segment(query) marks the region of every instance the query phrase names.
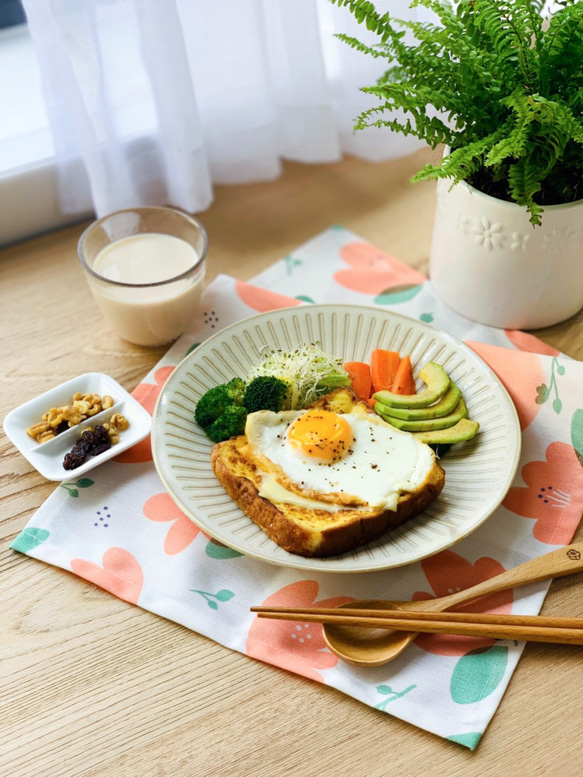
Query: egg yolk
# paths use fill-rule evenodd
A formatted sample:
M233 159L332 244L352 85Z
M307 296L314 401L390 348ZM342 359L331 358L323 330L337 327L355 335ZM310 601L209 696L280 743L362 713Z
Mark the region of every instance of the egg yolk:
M348 452L353 441L353 433L350 424L335 412L319 410L317 411L308 411L293 422L288 431L288 440L292 446L298 449L307 456L319 459L330 463L343 458Z

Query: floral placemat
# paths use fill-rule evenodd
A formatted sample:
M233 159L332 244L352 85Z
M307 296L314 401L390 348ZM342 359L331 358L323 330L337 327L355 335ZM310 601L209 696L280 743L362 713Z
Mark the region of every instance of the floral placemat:
M355 303L388 308L439 327L469 344L498 374L516 403L522 431L522 457L514 483L499 509L480 529L451 549L409 566L383 572L353 575L307 574L249 559L205 536L175 505L164 489L153 464L148 439L83 477L60 484L10 546L15 550L70 571L125 600L177 622L228 647L335 688L375 708L472 749L476 747L504 693L524 646L519 642L422 635L395 662L373 669L358 669L343 663L324 646L320 626L258 619L248 611L251 605L330 606L355 598L430 599L473 584L571 541L583 511L583 364L567 358L527 333L486 328L457 315L440 303L425 277L341 227L332 227L272 266L250 284L222 275L206 289L196 321L134 391L134 396L152 413L158 395L172 370L193 348L221 328L250 315L281 307L314 303ZM539 583L484 599L483 609L526 614L538 614L549 584Z

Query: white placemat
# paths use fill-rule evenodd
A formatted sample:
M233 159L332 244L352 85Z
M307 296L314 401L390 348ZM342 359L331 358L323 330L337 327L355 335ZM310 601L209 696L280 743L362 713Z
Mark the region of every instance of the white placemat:
M354 598L428 598L466 587L570 541L582 516L583 502L583 364L563 356L528 333L493 329L470 322L441 305L426 278L341 227L332 227L272 266L250 284L222 275L207 288L195 323L146 377L133 394L151 412L165 380L187 352L222 327L258 312L304 303L346 302L385 307L434 325L470 344L500 376L517 406L522 428L522 455L516 479L501 507L480 529L459 544L424 561L392 570L359 575L309 574L256 561L211 541L180 512L163 488L153 464L149 439L84 476L59 485L10 545L15 550L77 574L125 600L177 622L232 649L334 687L375 708L474 750L504 694L523 647L521 643L423 635L394 662L375 669L356 669L340 661L325 647L319 626L257 619L248 611L251 605L328 606ZM490 597L483 606L503 612L538 614L549 584L542 583Z

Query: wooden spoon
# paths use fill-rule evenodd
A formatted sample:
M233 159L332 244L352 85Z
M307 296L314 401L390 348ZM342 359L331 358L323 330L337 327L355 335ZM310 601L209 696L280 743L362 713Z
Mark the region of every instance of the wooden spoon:
M525 563L466 589L441 598L414 601L364 600L355 601L339 606L352 608L397 609L412 611L442 612L490 594L518 586L551 578L564 576L583 571L583 542L566 546ZM324 639L331 651L348 663L359 666L376 667L393 660L417 637L418 633L332 624L324 624L323 629Z

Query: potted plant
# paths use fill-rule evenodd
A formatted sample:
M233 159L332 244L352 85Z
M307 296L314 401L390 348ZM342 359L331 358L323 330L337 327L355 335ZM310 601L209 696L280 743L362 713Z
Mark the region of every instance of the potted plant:
M442 161L419 170L413 180L438 179L436 216L430 262L430 276L436 292L446 304L467 317L490 325L512 328L534 328L554 324L576 313L583 305L583 1L559 0L544 14L545 0L460 0L454 5L446 0L411 0L410 7L423 7L434 21L406 21L378 11L369 0L330 0L349 9L357 20L379 36L378 44L367 45L349 35L338 36L360 52L389 60L388 69L375 85L363 88L381 102L358 116L355 128L383 127L419 137L432 147L446 146ZM402 119L390 114L400 108Z

